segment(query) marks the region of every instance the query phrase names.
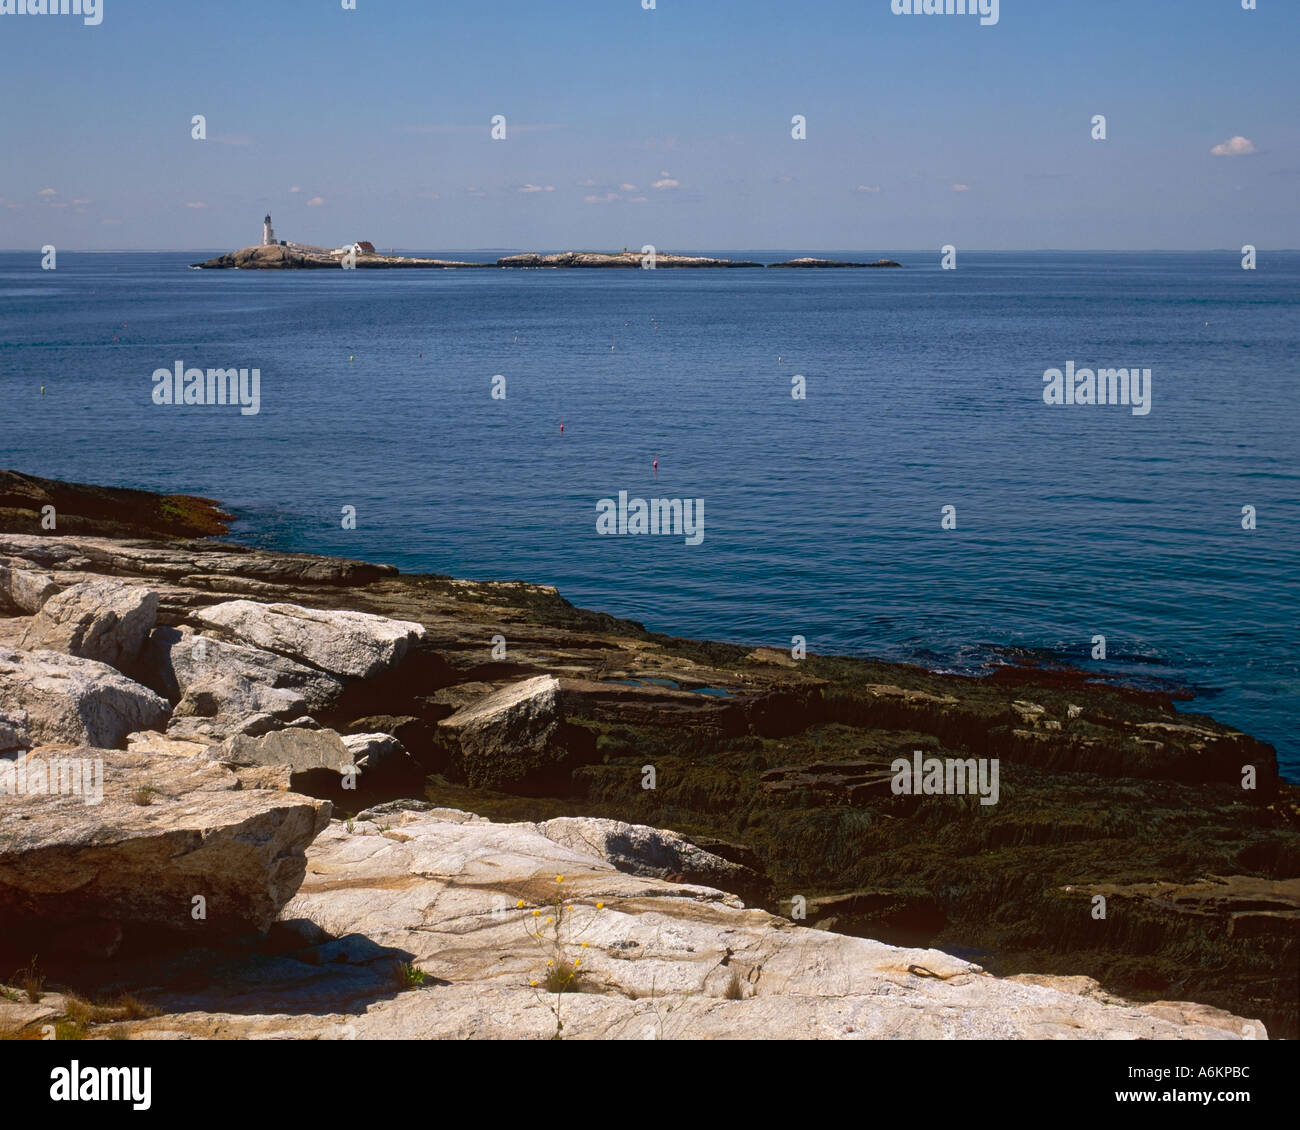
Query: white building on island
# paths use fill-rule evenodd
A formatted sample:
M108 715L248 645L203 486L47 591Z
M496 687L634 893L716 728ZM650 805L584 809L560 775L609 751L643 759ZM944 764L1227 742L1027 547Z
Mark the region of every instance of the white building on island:
M264 229L262 241L262 246L268 246L275 245L277 241L275 238L270 214L268 213L265 218L264 223Z

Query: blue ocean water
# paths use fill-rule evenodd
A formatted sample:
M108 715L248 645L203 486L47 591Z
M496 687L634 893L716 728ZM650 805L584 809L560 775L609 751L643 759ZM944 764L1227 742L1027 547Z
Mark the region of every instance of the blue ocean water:
M1300 454L1300 253L1262 253L1256 272L1225 253L959 253L958 270L941 271L937 252L890 253L905 269L862 271L201 272L185 268L208 254L60 254L57 271L40 271L37 253L0 254L0 466L63 479L211 495L237 511L236 537L278 547L390 562L404 569L556 584L568 599L677 634L785 646L798 633L813 651L867 654L971 671L1016 648L1197 693L1181 708L1207 712L1276 745L1287 776L1300 780L1300 630L1297 626ZM1043 371L1076 365L1152 369L1152 411L1141 417L1122 406L1046 406ZM259 367L261 410L153 404L151 373L181 361L188 367ZM623 490L631 496L704 499L704 538L598 536L595 504ZM801 252L712 252L772 262ZM1090 660L1095 634L1107 637L1107 661ZM956 507L956 530L941 529L941 507ZM807 400L791 398L792 376L806 378ZM342 529L342 507L356 506L357 529ZM1242 529L1242 506L1256 507L1257 529ZM506 399L490 397L496 374L506 377Z

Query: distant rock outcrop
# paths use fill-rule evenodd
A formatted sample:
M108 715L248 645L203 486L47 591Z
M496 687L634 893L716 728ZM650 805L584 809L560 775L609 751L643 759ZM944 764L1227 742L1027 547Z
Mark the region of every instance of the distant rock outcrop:
M620 253L574 252L547 254L526 253L504 257L497 261L497 266L505 268L611 268L640 269L648 256L642 253L625 251ZM750 261L737 261L705 257L680 255L659 252L653 255L654 268L762 268L762 263Z
M903 265L890 259L881 259L871 263L838 261L809 257L802 257L787 261L771 264L771 268L897 268Z

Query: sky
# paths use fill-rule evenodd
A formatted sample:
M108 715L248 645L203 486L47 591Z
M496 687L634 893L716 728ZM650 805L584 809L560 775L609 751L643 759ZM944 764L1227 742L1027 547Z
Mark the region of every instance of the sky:
M986 250L1300 248L1300 0L1154 0L1001 0L995 25L968 15L895 15L888 0L652 0L514 0L339 0L102 0L102 23L88 27L78 15L0 15L0 249L228 250L260 242L263 215L272 213L277 237L332 247L362 239L397 249L774 249L879 251L957 247ZM206 117L206 140L191 137L196 114ZM493 116L505 116L505 140L492 138ZM1106 116L1106 140L1092 138L1097 114ZM792 137L794 115L805 118L806 139Z

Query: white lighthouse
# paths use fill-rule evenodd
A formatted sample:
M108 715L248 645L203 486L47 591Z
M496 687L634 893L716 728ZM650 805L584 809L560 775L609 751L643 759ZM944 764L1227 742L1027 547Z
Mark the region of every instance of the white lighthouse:
M277 242L275 238L270 214L268 213L265 218L264 223L264 229L262 241L262 246L268 246L275 245Z

